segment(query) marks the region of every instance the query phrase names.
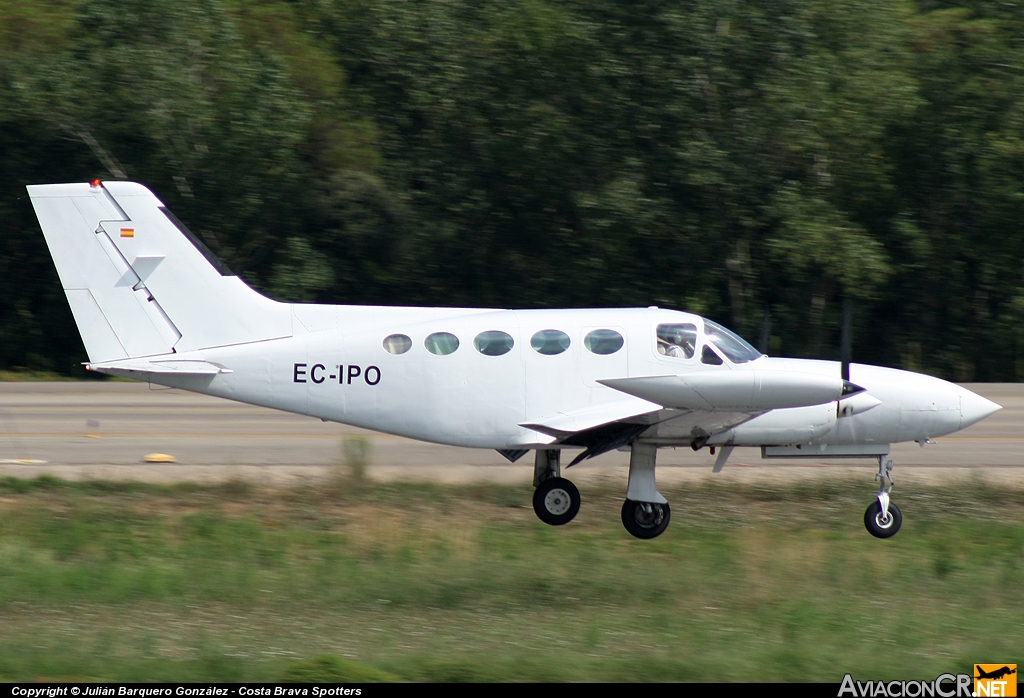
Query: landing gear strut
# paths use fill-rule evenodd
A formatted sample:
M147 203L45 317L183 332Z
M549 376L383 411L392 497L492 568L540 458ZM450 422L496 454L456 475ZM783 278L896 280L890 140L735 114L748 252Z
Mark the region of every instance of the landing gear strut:
M887 460L884 456L878 456L879 470L875 477L880 484L877 500L868 507L864 517L865 525L869 533L878 538L888 538L894 536L899 530L902 524L902 515L898 507L890 501L890 494L894 483L891 474L893 467L893 460Z
M623 524L629 534L642 539L651 539L657 537L666 530L670 522L670 508L668 502L656 489L655 479L656 445L644 442L634 441L631 448L627 497L623 505L621 515Z
M572 482L560 476L560 451L554 449L536 451L533 505L536 514L544 522L550 525L563 525L571 521L579 511L581 500L580 492Z

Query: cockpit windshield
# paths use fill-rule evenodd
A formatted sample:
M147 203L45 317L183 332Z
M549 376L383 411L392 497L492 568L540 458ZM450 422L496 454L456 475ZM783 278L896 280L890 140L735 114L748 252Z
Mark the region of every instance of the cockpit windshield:
M762 354L738 335L712 321L704 319L704 331L707 340L711 342L734 363L739 364L760 358Z

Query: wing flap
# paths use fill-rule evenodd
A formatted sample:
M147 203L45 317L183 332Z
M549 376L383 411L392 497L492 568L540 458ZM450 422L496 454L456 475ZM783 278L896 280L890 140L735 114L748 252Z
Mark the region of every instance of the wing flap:
M642 399L640 400L625 400L601 404L569 412L559 413L520 424L519 426L559 438L615 422L631 419L660 410L660 405Z

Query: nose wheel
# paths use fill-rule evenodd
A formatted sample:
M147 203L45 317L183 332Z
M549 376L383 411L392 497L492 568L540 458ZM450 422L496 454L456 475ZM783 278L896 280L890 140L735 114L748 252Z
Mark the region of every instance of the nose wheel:
M883 513L880 503L876 501L867 508L864 518L866 529L875 537L884 539L894 536L900 529L902 522L902 514L898 507L890 502L887 513Z
M900 509L894 504L890 502L890 494L894 483L891 474L893 467L893 460L886 460L884 456L878 456L879 470L875 477L880 484L879 492L876 500L867 509L864 517L865 525L869 533L877 538L885 539L894 536L899 530L902 524L902 515Z

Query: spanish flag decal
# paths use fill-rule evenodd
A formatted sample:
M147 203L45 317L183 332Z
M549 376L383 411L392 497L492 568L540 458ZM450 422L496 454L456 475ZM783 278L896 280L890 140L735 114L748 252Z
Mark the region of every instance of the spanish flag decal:
M134 238L135 233L134 228L120 228L120 238Z

